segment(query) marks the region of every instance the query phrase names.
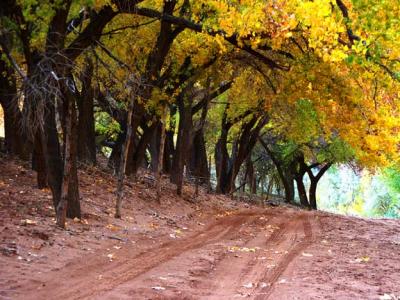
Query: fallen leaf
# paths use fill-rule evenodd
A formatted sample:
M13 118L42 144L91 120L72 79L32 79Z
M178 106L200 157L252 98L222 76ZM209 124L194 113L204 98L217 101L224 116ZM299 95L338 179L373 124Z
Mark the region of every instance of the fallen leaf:
M33 220L27 219L23 220L21 220L21 225L37 225L37 222Z
M281 281L280 279L278 283L281 284L285 283L288 281L285 279L281 279Z
M271 269L275 267L277 265L274 264L269 265L265 266L269 269Z
M106 228L110 229L112 231L116 231L120 230L120 227L118 226L116 226L112 224L108 224L107 226L106 224Z
M371 258L367 256L363 256L361 257L356 259L355 261L358 262L368 262L370 259Z
M379 299L382 300L395 300L399 299L399 298L392 294L388 294L384 293L386 294L379 296Z

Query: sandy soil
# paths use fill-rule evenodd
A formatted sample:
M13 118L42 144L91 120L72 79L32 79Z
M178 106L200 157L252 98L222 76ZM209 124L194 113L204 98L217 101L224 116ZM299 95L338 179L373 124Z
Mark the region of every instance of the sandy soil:
M111 175L98 169L87 169L80 173L83 215L82 220L70 220L66 232L54 227L54 217L49 192L36 190L34 173L20 165L3 159L0 164L0 299L234 299L238 298L259 299L400 299L400 222L393 220L370 220L340 216L321 212L309 212L290 207L258 207L232 201L228 198L207 194L202 190L197 198L192 187L186 185L183 198L177 198L172 187L165 181L161 206L156 202L151 179L145 174L135 182L128 182L123 220L116 220L112 217L115 181Z

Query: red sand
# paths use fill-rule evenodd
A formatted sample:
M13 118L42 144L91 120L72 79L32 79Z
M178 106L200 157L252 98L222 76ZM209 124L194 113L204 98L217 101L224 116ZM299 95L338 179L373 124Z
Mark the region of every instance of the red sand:
M370 220L340 216L321 212L309 212L287 207L271 207L263 208L237 203L225 197L206 194L203 190L197 198L192 187L186 185L183 198L176 197L173 187L165 180L161 205L157 204L152 182L143 177L137 182L128 182L122 220L113 219L115 181L111 175L94 168L80 172L83 220L69 220L68 230L64 231L54 227L54 216L49 192L35 189L35 173L3 158L0 167L0 299L237 299L399 299L400 295L400 220Z

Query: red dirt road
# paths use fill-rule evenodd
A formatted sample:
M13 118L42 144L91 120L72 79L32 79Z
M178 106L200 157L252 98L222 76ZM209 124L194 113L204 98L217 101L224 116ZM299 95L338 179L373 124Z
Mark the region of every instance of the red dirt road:
M400 286L399 237L398 224L393 227L381 221L368 221L341 217L320 213L305 212L286 208L264 209L240 211L211 222L194 234L157 245L138 254L134 245L123 247L116 258L111 262L102 255L95 255L73 260L56 272L48 272L23 285L15 298L28 299L233 299L242 297L252 299L378 299L385 294L395 297L399 295ZM375 232L366 232L365 226L372 228L377 227ZM388 240L381 239L383 232Z
M204 190L195 198L193 187L185 186L184 197L176 197L174 187L165 182L161 206L154 200L156 196L152 185L143 180L127 184L122 221L113 218L114 192L115 181L113 177L96 169L81 171L80 176L83 216L82 220L68 221L67 231L54 227L54 216L49 191L40 191L35 186L35 175L31 170L4 159L0 165L0 299L237 299L400 299L400 220L371 220L341 216L320 212L310 212L288 207L252 207L225 197L206 194Z

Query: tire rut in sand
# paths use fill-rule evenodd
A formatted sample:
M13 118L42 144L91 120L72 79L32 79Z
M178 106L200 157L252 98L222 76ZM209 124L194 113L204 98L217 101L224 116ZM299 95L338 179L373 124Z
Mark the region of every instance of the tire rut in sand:
M282 240L277 244L274 244L279 247L282 242L288 244L282 249L286 248L287 254L282 256L278 262L276 266L271 272L267 272L266 276L262 279L269 284L266 287L262 288L257 292L256 291L255 299L261 300L264 299L268 299L280 277L287 268L292 261L304 250L312 244L312 230L310 222L308 216L299 216L287 224L287 228L283 230L288 232L286 239ZM299 232L299 230L302 226L303 232ZM302 235L302 237L298 236Z
M245 223L253 222L258 213L250 212L243 213L222 218L212 223L203 230L183 239L164 243L155 248L149 249L140 254L133 256L129 253L129 248L119 253L119 260L110 263L100 256L92 257L87 260L82 260L64 268L54 276L58 279L46 283L46 287L42 289L40 293L43 297L48 299L53 297L64 299L79 299L95 297L101 293L112 289L126 282L133 280L137 277L187 251L193 250L221 240L237 233L240 226ZM98 274L102 274L102 281L97 280ZM30 289L37 289L37 284L35 287L31 286ZM25 293L21 297L23 300L27 294Z

